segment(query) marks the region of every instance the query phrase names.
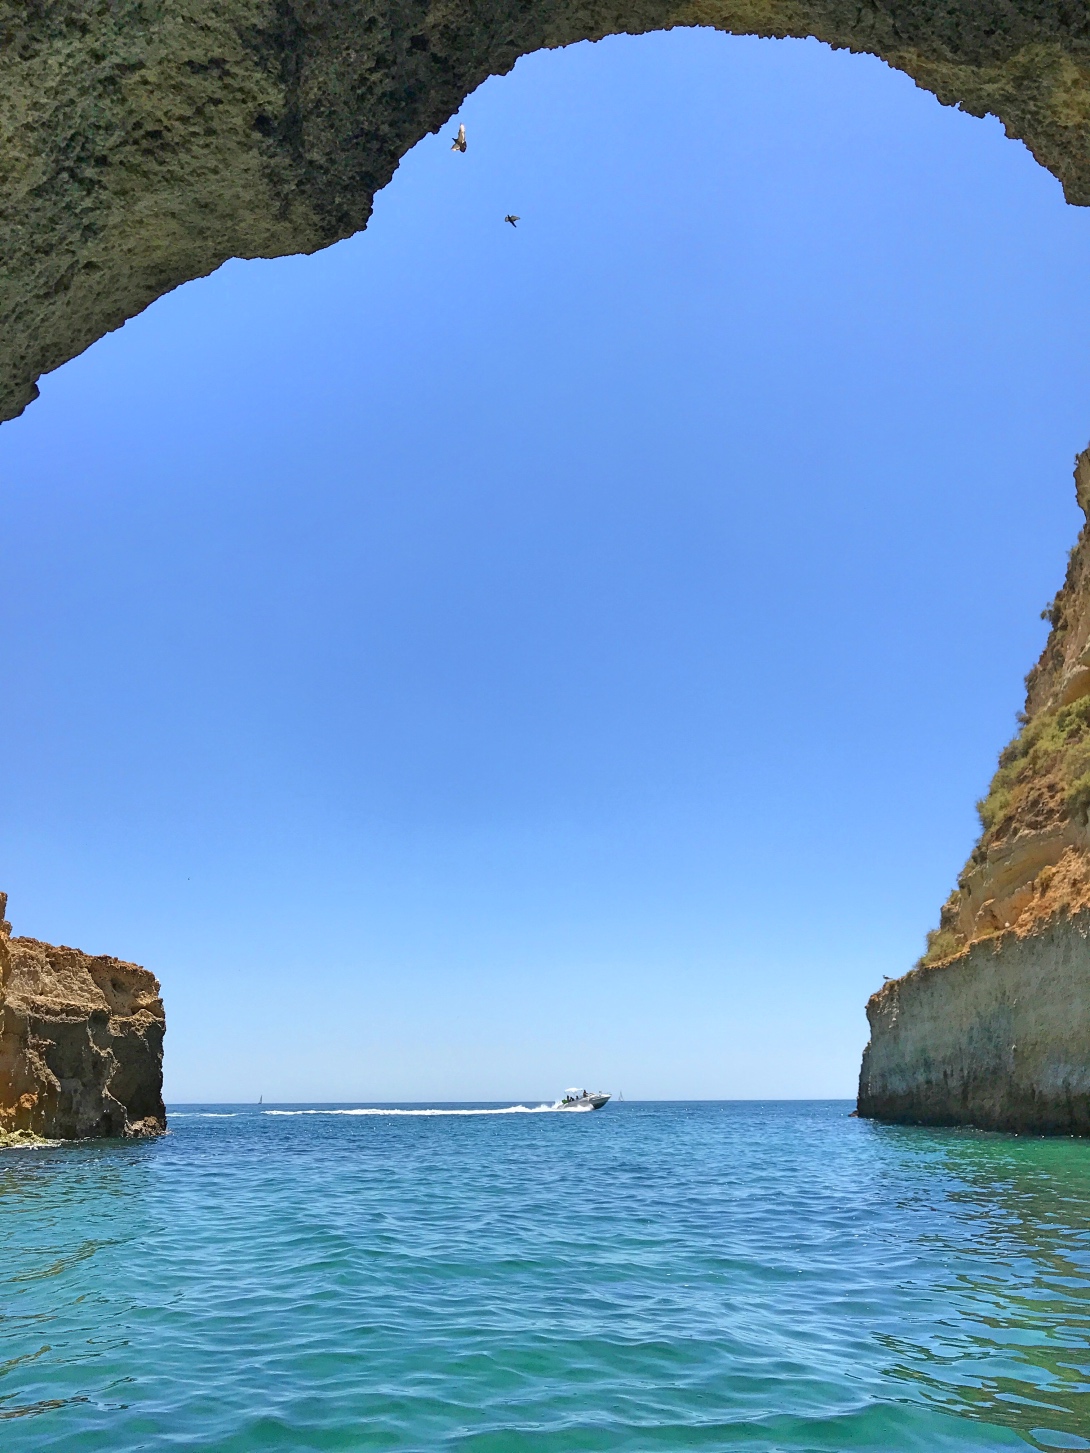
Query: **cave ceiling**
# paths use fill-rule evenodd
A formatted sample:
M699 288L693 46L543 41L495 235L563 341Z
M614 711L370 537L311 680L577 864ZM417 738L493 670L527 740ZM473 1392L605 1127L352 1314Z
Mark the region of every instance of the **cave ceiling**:
M230 257L269 257L321 249L366 225L374 197L412 145L444 123L487 76L506 73L524 53L614 34L701 25L748 36L808 37L881 58L947 103L976 115L993 114L1059 179L1070 203L1090 205L1090 5L1041 0L741 0L737 3L667 3L663 0L439 0L87 0L0 0L0 419L15 417L37 394L36 381L182 282L209 273Z

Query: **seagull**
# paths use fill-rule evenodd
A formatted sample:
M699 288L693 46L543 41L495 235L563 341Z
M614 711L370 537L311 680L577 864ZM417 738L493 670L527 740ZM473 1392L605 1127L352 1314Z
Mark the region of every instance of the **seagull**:
M503 219L514 227L520 219L518 215L509 214Z
M464 153L467 148L465 128L464 124L460 124L457 135L453 141L451 149Z

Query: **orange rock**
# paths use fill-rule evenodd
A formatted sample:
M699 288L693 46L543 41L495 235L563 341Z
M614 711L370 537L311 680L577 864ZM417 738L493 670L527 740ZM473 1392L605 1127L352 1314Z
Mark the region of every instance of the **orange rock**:
M107 956L93 956L69 947L57 947L29 938L12 937L6 917L6 894L0 893L0 1133L26 1132L49 1138L155 1135L165 1131L166 1119L162 1096L162 1065L165 1016L158 980L144 968Z

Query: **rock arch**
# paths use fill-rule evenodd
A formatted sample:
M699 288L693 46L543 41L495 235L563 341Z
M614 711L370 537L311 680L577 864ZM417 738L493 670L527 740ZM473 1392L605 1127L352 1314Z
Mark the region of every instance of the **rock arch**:
M376 192L419 138L443 125L475 87L531 51L609 35L697 25L764 37L808 37L880 57L950 105L996 117L1059 179L1071 204L1090 205L1090 9L1085 0L585 0L101 0L0 0L0 420L14 418L37 395L36 381L180 283L211 272L229 257L267 257L318 250L364 227ZM921 965L871 998L872 1034L860 1082L859 1113L884 1118L1090 1134L1090 524L1073 551L1066 582L1049 611L1053 631L1029 686L1023 730L1006 751L981 813L984 832L944 910ZM1077 461L1077 497L1090 519L1090 451ZM0 1128L9 1107L0 1084Z
M390 179L402 154L445 121L484 78L508 71L523 53L616 34L702 24L737 34L806 37L881 57L947 103L979 115L994 113L1061 181L1070 202L1090 205L1090 9L1080 0L603 0L170 0L0 0L0 420L16 416L37 395L36 381L183 281L209 273L229 257L267 257L318 250L364 227L376 192Z

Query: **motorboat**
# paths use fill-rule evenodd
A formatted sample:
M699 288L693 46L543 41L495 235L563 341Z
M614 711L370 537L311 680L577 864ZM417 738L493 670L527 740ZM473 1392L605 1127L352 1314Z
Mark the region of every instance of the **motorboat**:
M584 1089L573 1088L567 1090L562 1100L558 1102L556 1109L567 1111L576 1111L597 1110L603 1107L612 1097L608 1092L590 1092Z

